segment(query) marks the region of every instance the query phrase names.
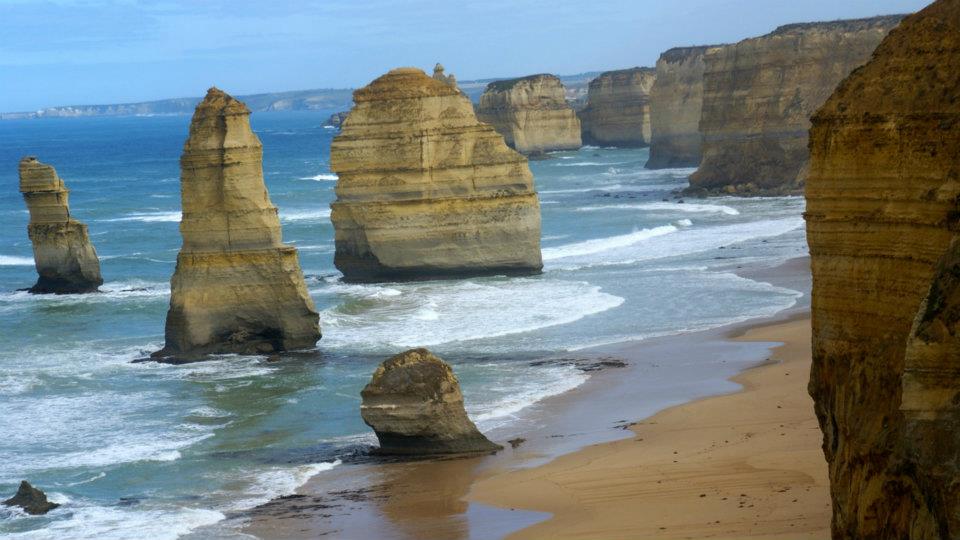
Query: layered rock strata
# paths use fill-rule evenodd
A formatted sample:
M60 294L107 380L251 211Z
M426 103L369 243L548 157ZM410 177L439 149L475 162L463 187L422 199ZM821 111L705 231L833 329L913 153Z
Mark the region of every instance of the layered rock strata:
M765 36L743 40L736 44L710 49L705 56L704 85L700 129L703 135L702 160L699 168L690 178L690 192L754 195L801 193L809 155L807 147L810 116L826 101L841 80L869 59L872 52L888 32L899 23L903 16L886 16L866 19L786 25Z
M541 269L539 204L526 158L507 147L493 128L477 120L470 101L456 89L411 67L393 70L354 93L355 107L331 147L331 169L339 176L331 216L335 231L335 264L348 281L439 278L455 276L538 273Z
M539 74L515 79L503 80L490 83L480 98L477 114L480 121L490 124L502 135L508 146L524 154L538 154L550 151L578 149L581 145L581 131L580 122L575 112L566 102L564 86L557 76L546 74Z
M171 301L166 323L166 346L153 356L192 359L211 353L254 354L313 347L320 336L317 312L307 291L295 248L283 244L277 211L269 199L262 176L262 145L249 125L249 111L243 103L212 87L194 112L181 160L181 186L183 217L180 226L183 242L171 284Z
M704 54L713 47L707 46L676 48L663 52L656 65L656 78L650 93L650 156L645 168L652 169L695 167L700 164L702 135L699 128L703 97Z
M424 348L405 351L383 362L374 373L370 382L362 391L361 415L365 423L374 430L380 443L380 452L386 454L415 455L475 453L496 451L503 448L491 442L478 430L465 411L459 382L448 364Z
M605 72L590 82L588 90L587 106L578 113L581 122L583 144L628 147L637 147L648 146L651 140L651 127L650 94L656 78L656 69L635 67L630 69Z
M960 0L941 0L905 20L878 46L872 60L845 80L815 116L810 134L811 163L807 186L807 228L813 274L813 366L809 388L824 436L823 447L829 466L833 504L833 538L938 539L960 538L960 353L958 320L960 311L958 232L960 228L960 83Z
M71 217L69 209L69 192L53 167L40 162L33 156L22 158L19 164L19 185L30 214L28 234L33 246L35 264L39 279L29 292L40 294L47 293L62 294L95 292L103 282L97 254L89 238L87 226Z

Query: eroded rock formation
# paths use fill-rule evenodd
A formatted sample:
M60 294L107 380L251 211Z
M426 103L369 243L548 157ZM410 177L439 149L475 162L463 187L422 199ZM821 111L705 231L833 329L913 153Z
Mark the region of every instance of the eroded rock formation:
M349 113L348 111L342 111L333 114L329 117L325 125L339 129L342 127L342 124L346 119Z
M493 128L478 121L468 99L452 87L413 68L399 68L391 71L354 93L355 107L331 147L331 168L339 177L336 187L337 200L331 205L336 247L335 264L347 280L358 281L431 278L469 275L535 273L541 270L539 205L526 158L507 147Z
M421 348L406 351L383 362L374 373L370 382L362 391L361 415L365 423L375 431L380 443L380 453L391 454L422 455L491 452L503 448L488 440L476 427L466 414L459 382L449 365L426 349Z
M767 35L712 49L705 56L704 89L700 128L703 134L702 161L699 168L690 178L690 192L745 194L749 195L798 193L802 191L809 156L807 146L810 117L828 98L842 79L869 59L872 52L891 28L897 25L903 16L887 16L866 19L786 25Z
M444 73L445 69L440 63L436 63L433 72L433 77L434 79L447 84L455 89L458 89L457 81L455 75L451 73L452 74L447 75Z
M589 83L587 105L579 114L582 128L582 140L584 144L628 147L639 147L649 145L651 139L650 108L650 94L656 78L656 69L635 67L630 69L605 72Z
M493 82L489 84L480 99L476 114L481 121L491 124L503 137L508 146L524 154L540 154L548 151L578 149L581 145L581 131L580 122L575 112L566 102L564 86L556 75L539 74L520 78Z
M283 244L277 211L270 201L262 176L262 145L249 125L249 111L243 103L212 87L194 112L181 160L181 186L183 215L180 227L183 243L171 283L171 301L166 324L166 346L153 356L192 359L209 353L231 353L252 354L313 347L320 336L317 313L307 291L295 248Z
M87 226L71 217L68 202L69 192L53 167L40 162L33 156L22 158L19 164L19 177L20 189L30 213L28 232L33 248L36 269L39 275L38 281L28 292L61 294L95 292L103 282L98 257L89 237Z
M958 265L960 178L960 59L960 0L941 0L903 21L878 47L871 61L848 77L814 117L810 138L811 162L807 186L807 226L813 274L813 368L809 387L824 436L824 451L830 468L834 539L960 539L960 367Z
M41 490L33 486L24 479L19 486L18 490L14 496L2 502L7 506L16 506L21 508L27 513L31 515L42 515L60 506L59 504L48 501L46 494Z
M700 164L702 135L699 126L703 97L704 54L711 46L672 48L661 55L656 66L656 79L650 92L650 121L651 127L650 156L645 168L652 169L687 167L696 167Z

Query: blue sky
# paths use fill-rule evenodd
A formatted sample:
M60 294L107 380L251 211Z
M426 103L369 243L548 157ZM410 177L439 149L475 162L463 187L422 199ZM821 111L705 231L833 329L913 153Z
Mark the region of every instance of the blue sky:
M315 88L360 86L397 65L427 68L440 61L461 80L545 72L565 74L654 64L660 52L674 46L728 42L766 33L780 24L917 11L930 0L574 0L229 0L0 0L0 112L23 111L54 105L114 103L200 95L212 84L237 94Z

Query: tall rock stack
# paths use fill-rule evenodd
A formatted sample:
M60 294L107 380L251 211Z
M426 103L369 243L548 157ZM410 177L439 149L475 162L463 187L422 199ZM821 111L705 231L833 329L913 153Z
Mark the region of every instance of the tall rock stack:
M690 192L756 195L801 193L809 157L807 146L810 117L828 98L841 80L869 59L872 52L888 32L899 23L903 16L886 16L864 19L817 23L805 23L783 26L764 36L744 40L736 44L712 49L705 55L704 89L700 128L703 134L702 161L699 168L690 178Z
M354 93L355 106L331 148L331 168L339 177L336 187L337 200L331 205L336 247L334 263L348 281L436 278L473 275L538 273L541 269L539 204L526 158L505 146L503 139L491 126L478 122L470 101L454 88L414 68L395 69Z
M491 124L503 137L508 146L524 154L539 154L550 151L579 149L581 145L581 127L575 111L566 103L564 86L556 75L539 74L520 78L493 82L489 84L480 99L477 115L481 121Z
M205 354L222 353L254 354L313 347L320 336L317 312L307 291L295 248L283 244L276 207L272 205L263 181L261 144L249 125L249 110L243 103L212 87L194 113L181 159L181 185L183 216L180 227L183 243L171 283L171 302L166 324L166 346L153 356L193 359Z
M605 72L590 82L588 89L587 105L579 114L582 132L582 139L585 144L627 147L639 147L648 146L651 140L650 95L656 76L656 69L635 67L630 69Z
M650 123L651 127L650 156L645 168L652 169L695 167L700 164L702 136L699 127L703 98L703 77L705 66L704 55L712 46L672 48L661 55L656 66L656 78L650 93Z
M103 282L98 257L89 237L87 226L71 217L68 202L68 191L52 166L44 164L32 156L23 158L19 164L19 174L20 190L24 198L30 214L28 234L33 246L35 263L39 278L29 292L38 294L49 293L62 294L95 292Z
M824 436L824 450L829 466L833 504L833 537L842 539L960 539L960 343L957 339L960 298L957 291L960 182L960 6L960 0L940 0L906 20L879 45L871 61L847 78L814 117L810 138L811 163L807 186L807 227L813 274L813 367L809 387Z

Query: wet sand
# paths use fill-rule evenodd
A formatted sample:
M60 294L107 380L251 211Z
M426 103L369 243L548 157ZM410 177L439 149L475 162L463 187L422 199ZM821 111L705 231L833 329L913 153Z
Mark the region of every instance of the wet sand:
M578 361L624 360L627 367L603 369L575 390L545 400L525 410L515 422L488 435L508 448L494 456L412 462L344 465L313 478L292 497L277 500L240 517L244 533L263 538L413 539L672 538L829 538L829 500L819 432L806 389L810 363L808 294L795 307L772 318L707 331L602 347L576 355ZM809 292L808 259L795 259L777 268L743 272L747 277ZM505 441L518 437L527 439L515 449Z

